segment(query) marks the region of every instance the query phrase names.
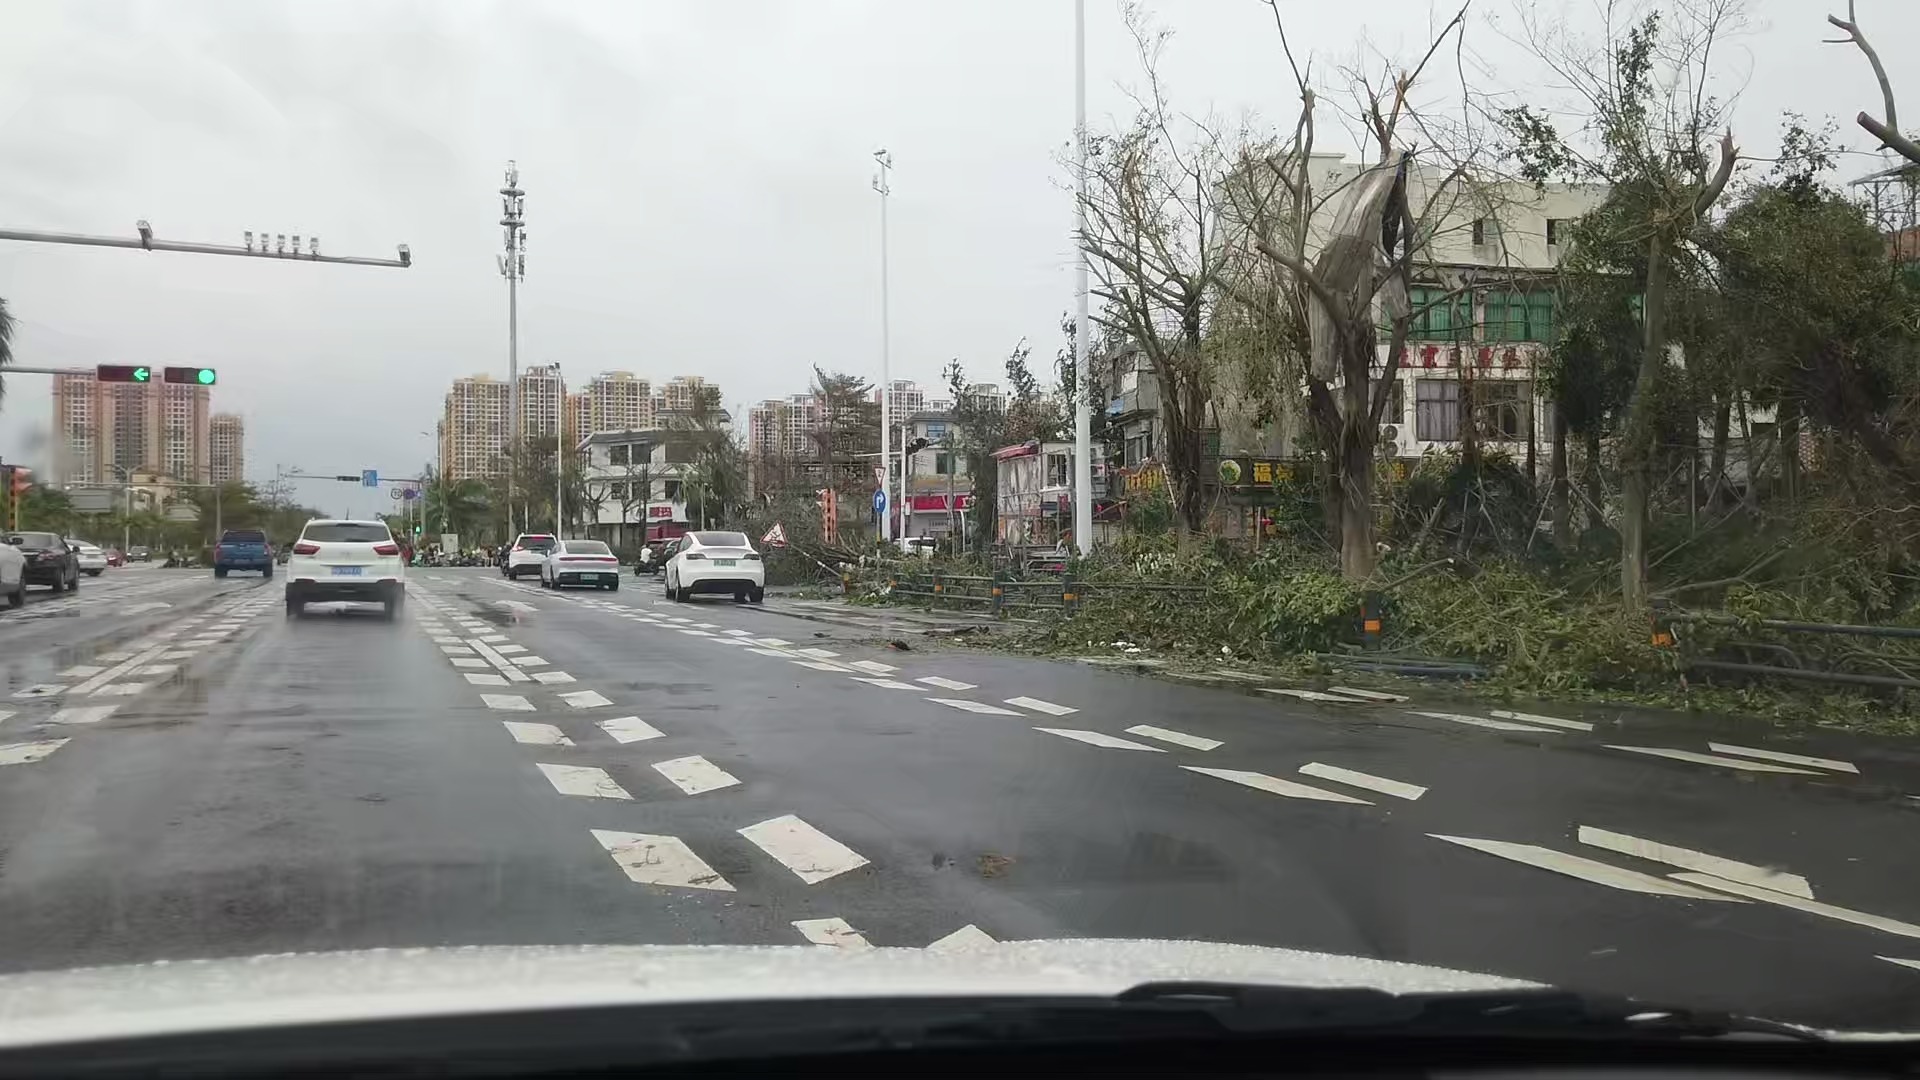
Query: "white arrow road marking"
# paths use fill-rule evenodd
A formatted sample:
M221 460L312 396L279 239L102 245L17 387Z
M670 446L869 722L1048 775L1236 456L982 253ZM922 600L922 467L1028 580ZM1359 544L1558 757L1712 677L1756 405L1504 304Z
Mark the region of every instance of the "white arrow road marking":
M556 726L544 723L504 721L503 725L518 743L534 745L571 747L576 744Z
M1506 720L1488 719L1453 713L1424 711L1410 711L1415 715L1494 730L1523 732L1556 732L1555 728Z
M1411 801L1418 799L1428 791L1426 787L1321 763L1315 762L1302 767L1298 770L1301 774L1348 785Z
M1608 745L1606 748L1694 763L1753 772L1810 775L1821 775L1812 770L1788 767L1730 757L1724 757L1683 750L1659 747Z
M663 733L637 716L627 716L599 721L596 726L622 744L664 737Z
M1859 773L1859 768L1849 761L1800 755L1738 745L1710 742L1709 749L1717 753L1762 759L1789 764L1802 765L1855 774Z
M7 765L33 763L45 759L67 743L68 739L63 738L54 740L0 745L0 765Z
M655 763L652 767L686 794L693 795L737 785L740 781L702 756L694 755Z
M1128 733L1142 736L1200 751L1208 751L1224 745L1221 741L1192 735L1156 726L1142 724L1125 729Z
M931 943L925 947L927 951L938 953L956 952L992 946L998 944L996 940L973 924L967 924L959 929Z
M1674 846L1594 827L1582 825L1578 827L1578 838L1581 843L1648 860L1662 863L1809 899L1814 898L1810 883L1802 876L1715 856L1686 848Z
M1856 911L1739 882L1722 879L1708 874L1685 872L1672 875L1674 879L1797 910L1905 937L1920 938L1920 926L1884 917Z
M843 919L834 917L820 919L796 920L792 924L807 940L817 945L848 950L861 950L871 948L870 943L855 929Z
M785 815L739 829L739 833L796 874L807 884L815 884L867 864L868 860L794 815Z
M1185 770L1221 779L1271 793L1291 798L1364 805L1373 805L1369 801L1344 794L1294 782L1253 771L1219 769L1190 766L1180 766Z
M1434 838L1527 865L1613 888L1649 894L1719 901L1733 901L1733 897L1604 863L1534 845L1438 834L1427 834Z
M560 794L631 801L632 796L603 769L597 767L542 763L535 764Z
M1006 704L1028 709L1050 715L1059 716L1071 714L1080 711L1076 708L1057 704L1040 699L1023 696L1004 700Z
M614 859L632 881L644 884L734 892L734 887L702 860L679 837L601 830L592 830L593 836Z
M1035 730L1099 747L1154 752L1165 752L1160 748L1086 729L1066 729L1042 727L1036 727Z
M926 700L970 712L981 714L1014 716L1021 715L1013 710L1005 709L995 705L964 699L955 699L928 697Z

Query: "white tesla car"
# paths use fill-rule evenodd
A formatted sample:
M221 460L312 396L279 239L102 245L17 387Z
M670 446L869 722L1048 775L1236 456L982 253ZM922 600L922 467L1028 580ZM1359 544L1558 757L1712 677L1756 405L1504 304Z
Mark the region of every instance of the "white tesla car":
M619 561L606 544L600 541L583 539L566 539L555 542L541 569L541 585L550 589L571 585L588 585L607 590L617 590L619 583Z
M685 603L694 593L732 593L736 602L763 602L765 578L763 560L743 532L698 531L685 534L665 570L665 592L668 597Z

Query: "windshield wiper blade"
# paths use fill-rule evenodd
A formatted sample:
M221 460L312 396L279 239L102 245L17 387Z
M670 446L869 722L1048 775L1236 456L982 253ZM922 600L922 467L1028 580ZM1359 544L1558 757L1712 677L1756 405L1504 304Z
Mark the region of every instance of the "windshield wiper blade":
M1724 1012L1654 1004L1619 995L1582 994L1553 988L1396 994L1375 989L1278 987L1254 984L1170 981L1145 983L1118 994L1115 1002L1144 1006L1157 1012L1190 1009L1209 1015L1226 1030L1249 1033L1292 1032L1332 1032L1352 1028L1430 1035L1532 1035L1610 1037L1690 1038L1763 1036L1821 1043L1825 1036L1804 1027Z

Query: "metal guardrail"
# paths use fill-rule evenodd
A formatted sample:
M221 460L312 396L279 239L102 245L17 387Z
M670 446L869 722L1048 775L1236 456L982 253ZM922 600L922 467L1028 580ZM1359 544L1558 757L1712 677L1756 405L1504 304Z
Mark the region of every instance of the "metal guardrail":
M889 574L888 583L891 596L919 599L934 607L948 606L966 610L984 610L998 617L1014 612L1051 611L1072 612L1094 592L1206 592L1205 587L1154 583L1104 583L1067 578L1025 578L1002 574L984 575L956 574L933 571L921 573L910 572Z
M1676 649L1683 669L1757 677L1892 689L1920 689L1920 652L1897 653L1860 648L1844 649L1825 666L1813 666L1789 642L1794 635L1881 639L1891 641L1920 641L1920 627L1809 622L1769 618L1745 619L1728 614L1656 610L1652 638L1654 645ZM1709 626L1770 633L1786 640L1729 640L1718 643L1718 655L1689 656L1687 637L1676 629L1685 626ZM1760 657L1771 658L1772 662L1757 662ZM1727 658L1728 653L1739 655L1742 659Z

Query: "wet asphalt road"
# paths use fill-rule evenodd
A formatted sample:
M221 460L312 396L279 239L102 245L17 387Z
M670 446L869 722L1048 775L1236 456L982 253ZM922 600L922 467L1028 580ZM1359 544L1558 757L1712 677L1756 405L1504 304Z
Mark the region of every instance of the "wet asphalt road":
M0 617L0 970L377 946L551 943L858 943L891 947L1047 937L1185 938L1268 944L1406 960L1846 1027L1920 1026L1920 946L1920 769L1900 756L1747 737L1737 751L1709 749L1713 734L1605 719L1584 731L1574 709L1526 723L1481 708L1303 702L1242 684L1191 685L1072 663L952 650L921 640L897 653L863 630L708 599L672 605L650 581L556 595L485 570L414 570L406 612L390 624L374 608L319 607L287 620L277 583L134 567ZM1833 755L1816 766L1750 752Z

